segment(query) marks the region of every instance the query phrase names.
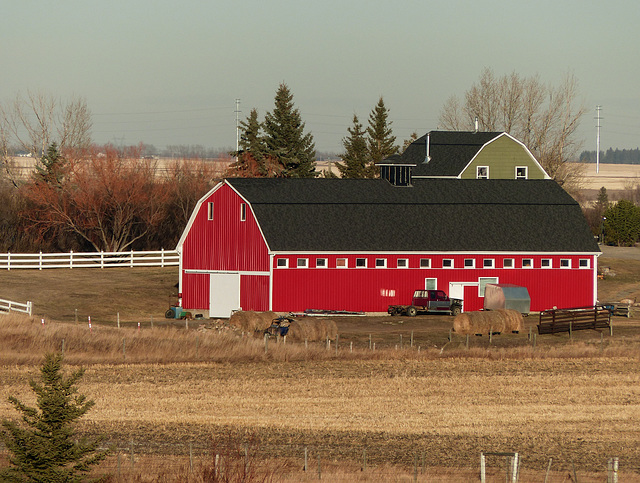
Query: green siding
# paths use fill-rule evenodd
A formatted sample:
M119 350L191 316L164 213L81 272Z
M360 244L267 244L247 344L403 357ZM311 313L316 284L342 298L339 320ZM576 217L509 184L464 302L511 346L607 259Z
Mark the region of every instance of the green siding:
M528 179L545 179L545 174L527 152L523 146L514 140L507 136L502 136L497 139L489 143L484 147L473 161L461 174L461 178L466 179L476 179L477 166L489 166L489 179L515 179L515 170L516 166L526 166L528 169Z

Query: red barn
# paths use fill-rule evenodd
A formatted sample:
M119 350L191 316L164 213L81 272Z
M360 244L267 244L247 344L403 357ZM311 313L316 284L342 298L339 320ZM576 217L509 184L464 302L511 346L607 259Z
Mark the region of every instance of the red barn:
M209 317L228 317L233 309L286 312L312 309L385 312L389 304L408 304L414 290L436 288L464 300L464 310L482 309L486 283L514 284L528 287L532 311L593 305L597 296L597 257L601 254L577 203L552 180L442 179L414 179L409 187L394 186L385 180L321 179L227 179L216 186L199 201L179 242L181 304L186 310L208 312Z

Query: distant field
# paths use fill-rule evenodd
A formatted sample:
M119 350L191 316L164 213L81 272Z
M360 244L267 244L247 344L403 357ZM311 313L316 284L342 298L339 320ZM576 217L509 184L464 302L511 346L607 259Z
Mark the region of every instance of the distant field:
M584 180L582 184L584 189L595 190L599 190L603 185L608 191L619 190L623 190L627 185L640 183L640 165L612 164L600 164L598 173L596 173L596 165L595 164L582 164L579 166L584 167Z

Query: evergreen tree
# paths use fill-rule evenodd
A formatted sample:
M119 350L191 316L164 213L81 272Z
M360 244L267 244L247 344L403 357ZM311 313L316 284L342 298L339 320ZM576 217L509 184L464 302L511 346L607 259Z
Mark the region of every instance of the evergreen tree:
M229 177L272 177L283 171L279 168L279 164L270 157L266 155L266 144L264 136L262 132L262 126L258 119L258 112L254 107L251 112L248 118L240 123L242 130L239 142L239 151L233 154L237 157L237 161L230 166L225 175Z
M397 138L392 134L391 121L388 121L389 111L385 106L382 96L379 100L369 116L369 124L367 130L367 141L370 159L370 167L375 173L376 178L379 174L379 168L374 165L389 156L398 152L398 147L394 144Z
M371 177L373 170L371 170L365 136L366 132L360 123L358 117L354 113L353 120L353 126L347 129L349 135L342 140L345 151L340 157L344 163L336 163L342 178L364 178Z
M11 466L0 473L1 481L56 483L82 481L83 474L106 457L108 451L98 451L102 438L95 439L90 441L85 438L78 438L73 424L94 406L94 402L83 395L78 395L75 385L83 375L84 369L79 369L66 378L61 372L62 366L62 354L47 354L40 370L40 382L30 379L30 385L37 397L37 408L27 406L14 397L8 399L22 415L22 421L27 425L26 429L12 421L2 420L4 431L0 432L0 437L11 454L9 459Z
M264 159L266 150L265 141L262 131L262 126L258 119L258 113L256 109L252 109L248 118L240 123L242 130L240 137L239 144L240 150L243 152L248 153L259 163Z
M613 244L620 246L632 246L640 237L640 209L631 202L623 199L618 202L606 210L604 214L604 231L606 243Z
M60 185L64 177L64 169L66 164L66 160L59 151L56 143L55 142L48 146L47 150L36 165L36 177L41 181L51 184Z
M301 119L298 109L294 108L293 96L286 84L281 83L275 97L275 106L272 112L266 114L263 126L265 134L266 154L278 160L283 168L282 176L289 177L309 178L317 176L315 158L315 145L311 133L304 134L305 123Z

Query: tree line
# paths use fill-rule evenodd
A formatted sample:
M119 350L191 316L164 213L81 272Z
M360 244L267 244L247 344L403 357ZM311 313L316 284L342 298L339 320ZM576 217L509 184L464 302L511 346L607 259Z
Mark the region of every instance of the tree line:
M640 239L640 184L633 188L626 189L623 194L623 198L616 202L610 202L606 188L602 187L599 192L596 202L591 206L582 209L593 234L601 243L618 246L634 246Z
M600 151L599 163L607 164L640 164L640 148L632 149L615 149L609 148L607 151ZM580 154L579 161L583 163L596 163L596 151L584 151Z

